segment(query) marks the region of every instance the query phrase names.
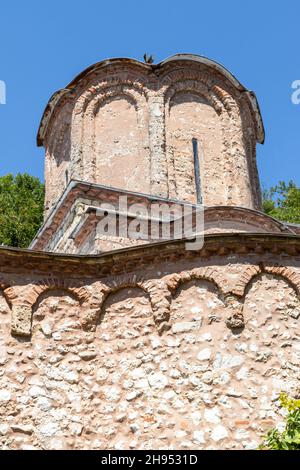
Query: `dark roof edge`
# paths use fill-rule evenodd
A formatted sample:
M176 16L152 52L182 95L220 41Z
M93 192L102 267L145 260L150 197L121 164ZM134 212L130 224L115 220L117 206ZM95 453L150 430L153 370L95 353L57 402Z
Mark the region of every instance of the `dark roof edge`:
M84 181L75 179L70 181L68 185L54 206L46 219L36 234L29 247L32 250L46 228L50 226L57 212L63 204L69 193L78 186L84 186L88 188L102 189L116 194L120 192L129 196L143 197L149 200L168 203L180 204L193 207L197 205L184 201L175 199L163 198L158 196L141 193L103 185L95 183L88 183ZM255 209L251 209L243 206L230 206L221 205L217 206L205 206L204 210L225 209L237 211L242 211L255 214L265 217L268 220L272 221L276 226L288 229L291 224L287 224L278 220L273 217Z
M126 58L115 58L105 59L90 66L77 75L66 87L57 91L50 97L43 114L39 127L37 137L37 146L43 146L43 141L48 122L49 121L54 109L62 97L73 90L81 79L98 68L107 66L118 63L129 64L134 64L148 70L153 70L164 67L164 65L174 61L184 60L196 62L206 65L212 68L220 73L230 81L233 86L241 92L244 92L247 96L254 114L257 127L257 139L259 143L264 143L265 138L265 134L263 122L258 102L255 93L246 89L228 69L221 64L213 60L200 55L184 53L178 53L164 60L157 64L146 64L136 59Z
M93 264L111 259L115 260L121 256L138 256L152 251L156 252L165 249L170 252L174 250L176 251L186 243L193 239L191 239L165 241L136 246L128 247L95 255L79 255L60 253L45 252L19 248L0 246L0 255L22 256L55 261L69 261L74 264L78 264L87 263L88 265ZM200 252L207 247L214 245L220 246L223 244L227 246L233 243L239 247L244 243L250 243L256 245L266 242L270 243L270 247L274 249L274 243L280 242L287 246L291 243L295 242L299 247L298 255L300 252L300 235L288 234L260 233L219 233L217 234L209 234L204 236L204 246L198 250Z

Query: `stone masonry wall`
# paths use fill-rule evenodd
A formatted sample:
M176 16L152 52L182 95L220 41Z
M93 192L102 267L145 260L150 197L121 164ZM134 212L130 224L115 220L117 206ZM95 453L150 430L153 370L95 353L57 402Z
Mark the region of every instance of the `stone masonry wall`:
M163 257L143 266L142 258L123 274L91 276L81 267L73 269L71 260L62 267L57 257L51 273L42 275L43 263L37 269L33 258L18 271L9 262L1 263L0 332L0 441L2 449L252 449L259 445L262 433L274 425L281 426L283 418L278 406L279 392L286 391L293 396L299 396L300 360L299 324L300 318L300 256L265 253L226 254L222 255L195 256L184 259L164 262ZM24 272L26 265L32 270Z

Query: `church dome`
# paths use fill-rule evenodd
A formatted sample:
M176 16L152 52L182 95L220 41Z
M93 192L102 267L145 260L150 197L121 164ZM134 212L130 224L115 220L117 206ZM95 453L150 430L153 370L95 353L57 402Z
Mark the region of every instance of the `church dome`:
M124 58L104 60L90 67L73 80L67 87L55 93L50 100L44 113L38 133L38 145L45 146L46 214L53 207L70 181L77 180L195 204L202 203L206 206L239 206L259 210L261 206L260 188L256 164L256 142L264 142L264 129L258 105L254 94L244 88L232 74L219 64L203 57L186 54L178 54L155 65Z

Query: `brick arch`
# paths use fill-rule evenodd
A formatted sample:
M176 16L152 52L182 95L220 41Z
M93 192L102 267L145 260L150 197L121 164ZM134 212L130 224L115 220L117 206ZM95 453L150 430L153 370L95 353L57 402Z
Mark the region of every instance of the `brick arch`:
M111 279L106 280L104 284L104 289L105 293L110 293L120 289L120 288L127 287L140 287L140 285L144 283L144 278L139 274L130 273L122 276L116 276Z
M262 264L258 266L251 266L247 267L238 282L234 288L231 292L239 297L244 297L249 287L254 281L257 276L264 273L273 275L284 280L295 290L296 294L300 297L300 274L292 269L287 267L281 266L276 266L264 265Z
M103 93L107 94L111 90L117 87L122 88L126 88L130 89L134 93L138 93L139 95L143 95L146 99L148 96L148 88L139 81L132 80L128 79L124 79L116 75L112 75L104 80L99 79L98 77L83 91L79 97L75 106L75 113L84 113L91 100L92 101L99 94Z
M206 281L215 287L218 298L222 301L227 312L227 317L225 321L227 327L234 331L236 329L241 330L244 326L244 320L242 312L243 308L243 301L235 294L229 290L229 286L225 277L223 274L207 266L206 268L196 268L191 271L186 271L169 276L167 282L168 287L174 297L174 295L180 286L185 284L194 280Z
M220 286L216 280L215 272L213 270L201 269L197 269L190 271L185 271L174 275L169 278L168 287L172 295L171 298L174 299L179 290L180 287L184 286L193 281L204 281L209 283L215 289L215 293L218 298L224 305L224 307L227 307L227 303L226 298L223 291Z
M70 281L54 278L52 279L48 279L35 282L25 295L24 297L17 299L13 306L12 313L12 333L16 335L29 337L31 335L32 317L32 313L35 306L40 299L41 295L52 290L60 290L65 292L76 299L82 304L89 301L90 295L84 287L75 285Z
M92 115L96 116L102 106L112 101L116 98L124 98L128 100L134 107L137 112L140 108L139 106L139 102L134 94L128 91L124 90L119 90L115 89L105 93L104 92L97 96L97 99L94 99L91 103L91 107L87 107L87 114L89 110Z
M55 290L61 290L67 293L77 299L81 304L89 301L90 295L88 291L84 287L75 285L71 281L54 278L35 282L32 288L28 292L22 300L22 305L29 305L32 309L38 301L41 295L48 291Z
M195 94L204 97L208 102L215 110L219 114L221 113L223 108L220 102L222 103L222 101L217 94L215 94L213 90L210 90L208 86L202 81L194 81L190 79L184 79L176 81L169 86L166 90L164 95L165 103L169 108L172 99L178 94L183 92L187 92Z
M53 124L47 135L46 141L47 143L46 148L47 152L47 156L51 159L50 162L53 160L58 167L65 162L66 166L66 169L69 169L70 157L70 147L71 143L70 139L71 123L71 111L67 108L66 104L61 111L53 121ZM53 189L57 189L61 190L56 179L52 183L59 187ZM67 114L67 119L64 114L65 113Z
M223 88L218 85L214 85L211 90L210 92L214 94L213 95L218 97L218 98L222 103L230 116L232 116L236 111L237 113L238 109L235 99Z
M254 277L263 272L260 266L256 266L254 265L252 266L248 266L243 273L231 292L239 297L243 297L244 293L245 293L246 287L251 281Z
M300 274L292 269L287 267L281 266L264 266L264 270L262 270L266 273L273 274L274 276L278 276L286 280L291 286L295 291L300 298Z
M174 274L168 277L167 284L170 291L172 300L176 300L177 295L181 293L180 288L185 286L189 287L189 284L194 281L203 281L208 284L205 286L206 294L212 293L222 304L222 315L224 315L224 323L230 328L240 328L241 323L240 313L241 309L240 304L234 296L229 294L227 285L225 280L221 278L220 274L215 270L209 267L205 268L196 268L190 271L182 271L184 272Z
M118 98L124 98L130 101L131 104L133 105L137 115L137 118L144 128L146 125L146 117L143 108L146 109L144 105L145 99L142 95L129 87L116 86L111 87L106 89L100 89L98 93L91 97L89 101L85 105L83 109L83 114L84 116L81 123L79 124L81 128L80 144L82 144L84 137L84 122L86 118L95 118L100 108L107 103L111 102Z
M140 288L146 295L150 301L153 313L154 320L159 332L160 333L169 328L168 323L170 312L170 292L167 287L167 286L163 280L144 280L142 277L135 274L129 274L125 276L116 277L112 280L108 280L102 287L101 294L101 300L98 307L97 318L98 319L106 299L112 294L122 289L129 288Z
M196 74L193 76L179 76L174 82L167 86L164 94L165 108L169 111L172 98L186 92L205 98L207 103L218 116L216 122L214 131L218 137L217 142L219 150L222 155L231 154L230 146L233 144L227 135L232 135L231 129L239 120L238 108L233 97L225 91L213 86L210 81ZM182 190L183 194L178 195L177 177L178 178L176 167L177 166L172 143L173 139L169 131L171 127L170 123L171 115L170 111L165 114L166 138L166 145L167 159L169 171L169 191L171 197L178 197L182 199L195 197L195 194L188 194L194 192L185 181L186 188ZM204 203L212 206L215 200L211 195L208 189L212 183L212 188L217 188L221 177L221 172L218 179L215 175L221 170L217 166L214 170L210 169L207 175L202 170L202 176L201 180ZM235 190L231 187L231 180L227 177L222 179L222 184L227 188L222 191L230 201ZM207 165L207 160L212 149L204 154L204 160L203 165ZM243 142L238 142L239 154L242 153L243 146ZM205 132L206 140L210 133L208 127ZM218 203L227 204L227 200L223 200L225 196L222 196L222 201ZM188 171L192 174L192 162ZM233 115L236 119L231 119ZM190 203L194 201L191 198Z
M95 115L100 106L107 101L115 98L124 96L127 97L133 101L138 112L142 108L142 104L146 102L146 97L142 90L133 86L132 84L126 85L126 82L121 84L113 84L110 86L104 86L94 87L94 91L88 95L82 98L83 102L80 100L76 103L75 108L75 116L78 115Z
M173 293L177 290L179 286L187 282L195 280L203 280L212 283L221 295L225 295L227 293L228 289L227 281L215 270L209 267L205 268L196 268L190 271L185 271L171 275L168 279L167 282L168 289Z
M210 75L206 73L200 72L194 69L188 70L172 70L165 74L161 81L166 86L166 94L177 83L190 82L200 84L206 89L206 96L220 108L220 112L223 106L231 117L238 110L237 99L238 99L236 91L226 85L226 79L218 80L217 84L210 76ZM226 90L231 89L231 92ZM173 83L170 86L169 83ZM193 88L195 90L194 85Z
M127 283L121 284L110 289L106 291L102 299L101 307L101 311L105 303L109 297L124 289L138 289L142 291L148 298L150 300L149 294L148 293L140 284L127 282L129 283Z
M259 129L257 126L256 118L249 106L242 106L243 99L240 93L232 95L222 86L215 84L212 88L212 92L219 98L227 112L229 119L229 126L237 131L241 130L242 134L242 141L234 142L233 147L236 151L237 157L242 154L244 149L248 146L249 150L246 152L248 164L249 179L252 183L253 189L251 195L251 200L253 208L261 210L261 199L260 188L256 164L255 153L256 137L252 133L252 125L248 125L251 121L255 123L257 136L260 133ZM225 137L224 148L227 148L228 144L225 133ZM246 109L250 113L247 117L247 111L245 115ZM228 126L228 119L224 121Z
M249 189L248 184L249 176L257 183L256 168L253 158L254 147L244 144L247 137L247 129L253 127L253 118L242 112L241 105L244 96L237 89L233 89L225 79L213 80L205 70L201 73L193 69L189 71L178 69L170 72L164 76L164 80L166 103L174 91L186 89L197 94L197 89L206 98L218 113L222 130L221 137L221 154L228 157L226 166L234 168L238 164L243 168L242 181L240 172L226 173L222 178L222 183L224 187L218 196L219 200L218 204L229 205L249 206L260 210L260 205L257 184ZM208 186L216 187L220 182L218 178L204 178L203 191L205 205L215 205L215 199L208 190ZM172 163L172 151L167 150L168 165L171 169L169 181L170 190L172 197L176 196L176 185ZM242 185L243 191L238 190ZM248 102L246 109L250 108Z
M5 301L9 308L12 304L11 299L7 294L6 290L3 285L0 284L0 296L2 296L5 300Z
M130 103L135 113L136 124L135 129L139 136L134 141L137 146L137 150L143 158L144 165L148 165L150 170L150 155L146 150L149 146L148 121L148 109L144 89L127 80L123 82L115 81L109 84L105 83L100 83L90 88L92 90L83 94L75 105L74 114L74 118L72 126L73 138L72 136L73 144L77 146L81 156L81 171L84 179L92 180L99 184L98 178L94 179L97 174L97 135L95 125L93 125L101 114L101 106L108 104L112 104L119 99L123 99Z
M14 290L5 280L1 279L0 280L0 291L5 299L9 307L11 307L17 300L17 296Z

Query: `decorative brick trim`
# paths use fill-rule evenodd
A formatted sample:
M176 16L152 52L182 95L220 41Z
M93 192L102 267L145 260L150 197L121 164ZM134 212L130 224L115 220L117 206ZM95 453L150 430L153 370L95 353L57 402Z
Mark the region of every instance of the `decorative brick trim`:
M153 281L148 281L142 284L143 288L148 292L150 299L154 317L155 322L158 327L159 334L169 329L170 325L168 324L170 317L170 313L171 295L169 290L167 286L164 281L160 280Z
M300 273L295 271L291 268L282 266L264 266L264 272L280 276L287 280L289 284L293 287L297 294L300 295Z
M216 270L210 267L203 268L196 268L190 271L184 271L180 273L176 273L169 276L167 280L167 285L168 289L172 292L176 291L181 284L195 280L204 280L213 283L217 289L219 291L224 294L228 291L228 287L226 279Z
M222 111L222 106L220 103L219 97L215 94L213 90L210 90L206 83L201 80L195 81L184 77L176 82L173 82L166 91L164 96L165 102L169 107L172 99L177 93L184 92L191 92L205 97L210 104L215 110L219 115Z
M146 122L147 118L145 112L143 111L146 106L146 87L137 81L133 80L127 79L122 74L119 76L115 76L107 78L99 83L99 78L88 86L76 102L72 118L72 140L71 161L73 162L78 159L80 154L80 170L81 178L91 181L94 175L89 173L85 174L87 163L93 166L94 146L89 147L87 152L85 148L85 139L92 139L93 143L95 139L93 126L85 130L85 126L86 122L94 119L101 105L115 98L125 98L133 104L136 111L138 120L141 124L141 128L146 129L147 127Z
M20 299L19 303L24 305L28 305L32 307L38 302L40 296L44 293L48 291L57 289L65 291L76 298L80 303L88 302L90 297L89 292L83 287L78 285L74 285L74 282L65 279L53 278L48 278L50 279L45 279L35 282L33 286L28 292L24 298Z
M95 116L98 112L99 108L104 104L115 98L120 98L124 97L129 99L134 105L137 111L142 107L141 101L143 97L139 90L131 86L127 86L122 84L123 85L117 85L110 87L103 88L98 90L98 92L90 97L90 101L86 102L83 109L87 114L91 116Z
M280 277L287 281L294 289L299 296L300 294L300 273L297 272L290 268L282 266L269 266L261 264L260 266L249 266L242 275L238 282L232 291L232 293L240 297L244 296L247 288L256 276L260 274L265 273L272 274Z
M2 291L3 296L10 307L14 304L17 298L17 296L14 290L5 280L1 279L0 280L0 294Z
M147 95L147 87L143 86L140 82L132 80L125 79L117 74L115 74L111 77L107 78L103 81L99 83L99 79L98 77L94 79L95 84L90 84L90 86L85 90L77 101L75 107L75 114L81 113L85 112L90 102L96 98L96 101L101 100L101 94L104 97L109 97L113 93L115 97L118 93L123 94L122 90L126 89L128 95L129 93L136 102L137 95L144 96L145 99Z
M170 312L170 306L171 296L166 284L160 280L149 280L145 281L142 277L135 274L130 274L116 277L102 285L101 292L101 298L98 297L99 303L97 311L94 311L94 316L90 316L86 321L92 323L98 320L100 311L102 310L104 303L110 295L124 288L137 288L142 290L149 298L151 305L155 322L160 333L169 328L168 323Z
M105 284L104 284L106 288L108 293L110 293L120 289L120 288L133 287L140 287L140 284L143 284L144 280L144 279L139 273L138 275L134 273L128 273L130 274L125 274L120 276L116 276L111 279L105 280Z
M196 279L199 280L204 280L210 282L214 285L222 299L226 308L229 312L225 321L228 328L235 330L244 328L243 307L242 301L235 295L230 292L224 274L220 273L216 270L210 267L204 268L196 268L191 271L184 271L180 273L176 273L168 277L167 284L169 290L173 293L177 290L179 286L185 283Z
M234 288L231 292L236 295L240 297L244 295L247 285L251 282L254 277L261 273L262 273L262 271L261 267L253 265L246 268L246 269L242 275Z
M68 280L55 278L50 278L36 281L23 298L14 296L12 314L11 330L13 335L24 336L30 336L31 334L32 312L35 305L38 301L41 295L48 291L57 289L65 291L69 295L75 297L81 304L89 301L90 295L84 286L75 286L73 282Z
M228 112L231 117L236 111L237 113L237 105L235 101L229 93L227 92L222 88L220 86L214 85L212 88L212 92L218 97L223 104L225 108Z
M239 114L237 102L240 98L238 96L234 96L225 89L224 79L216 84L212 81L210 77L202 71L199 74L199 70L191 69L189 70L183 69L181 70L172 70L164 77L163 82L168 84L171 83L165 92L165 98L166 102L179 91L193 91L197 93L200 93L207 98L218 114L221 113L224 107L228 113L229 116L232 117ZM236 94L232 88L232 93Z

